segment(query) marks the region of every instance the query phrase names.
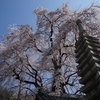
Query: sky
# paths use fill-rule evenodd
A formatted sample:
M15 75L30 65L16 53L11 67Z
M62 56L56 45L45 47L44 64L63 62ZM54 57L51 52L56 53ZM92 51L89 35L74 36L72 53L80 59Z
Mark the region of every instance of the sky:
M40 6L43 6L41 7L46 8L50 10L51 11L55 10L59 7L61 7L63 3L69 2L70 7L73 11L74 10L80 7L80 8L84 8L88 6L92 3L94 2L100 5L100 0L0 0L0 40L1 42L3 38L2 35L10 33L9 32L8 27L11 25L16 24L21 25L26 24L30 24L28 25L32 26L33 30L37 29L36 28L36 19L34 13L33 15L33 10Z

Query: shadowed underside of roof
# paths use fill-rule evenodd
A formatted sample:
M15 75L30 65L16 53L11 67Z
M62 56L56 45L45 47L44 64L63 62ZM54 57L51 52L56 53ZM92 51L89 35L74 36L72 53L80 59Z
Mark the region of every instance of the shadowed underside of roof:
M83 96L75 95L67 95L69 94L58 95L58 96L55 94L51 95L53 94L40 94L42 95L38 94L37 93L36 98L35 100L84 100L84 97Z

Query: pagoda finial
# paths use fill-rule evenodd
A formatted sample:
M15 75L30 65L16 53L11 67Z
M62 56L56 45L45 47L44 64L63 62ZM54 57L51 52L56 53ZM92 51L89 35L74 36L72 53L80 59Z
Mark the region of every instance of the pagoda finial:
M79 18L76 22L76 23L78 26L79 31L79 35L83 33L84 29L82 25L82 23L80 19Z

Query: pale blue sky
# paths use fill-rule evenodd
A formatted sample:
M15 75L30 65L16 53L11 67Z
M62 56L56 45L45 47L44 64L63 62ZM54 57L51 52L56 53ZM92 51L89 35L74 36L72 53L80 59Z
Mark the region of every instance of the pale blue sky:
M64 3L69 2L70 6L72 9L76 9L80 7L82 8L90 5L93 1L99 4L100 4L100 0L0 0L0 40L2 40L1 37L4 33L5 34L9 32L7 27L10 25L17 24L28 24L34 28L32 29L36 28L36 27L35 23L36 25L35 15L33 14L33 10L38 7L41 6L44 8L48 8L50 10L54 10L59 7Z

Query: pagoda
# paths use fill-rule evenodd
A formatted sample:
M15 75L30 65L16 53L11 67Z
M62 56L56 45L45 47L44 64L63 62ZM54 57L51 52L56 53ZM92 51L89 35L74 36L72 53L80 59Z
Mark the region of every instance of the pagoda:
M75 45L76 51L75 49L76 57L76 61L78 64L77 68L78 70L78 76L79 76L82 78L79 80L80 84L83 84L83 88L82 86L80 90L81 90L81 93L82 91L85 95L86 93L86 97L85 100L100 100L100 43L99 39L98 39L95 37L87 35L87 32L83 29L82 22L80 20L76 20L78 21L76 22L78 26L79 30L79 36L77 41Z

